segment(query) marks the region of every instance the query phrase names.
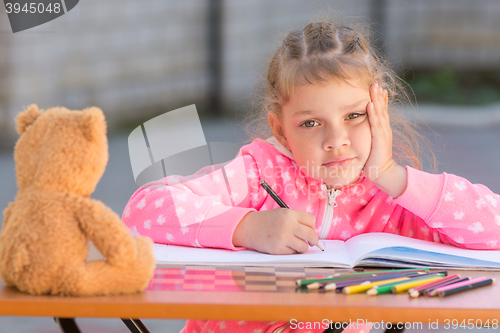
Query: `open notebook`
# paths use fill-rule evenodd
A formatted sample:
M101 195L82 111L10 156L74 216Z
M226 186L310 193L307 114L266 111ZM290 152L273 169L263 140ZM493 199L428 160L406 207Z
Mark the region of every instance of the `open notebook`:
M345 267L350 268L358 266L407 267L421 267L468 270L500 270L500 251L476 250L463 249L448 245L415 239L387 233L368 233L355 236L345 242L337 240L324 240L325 251L321 251L316 247L310 247L306 253L291 255L269 255L250 250L233 251L229 250L206 248L195 248L171 245L154 244L154 249L157 265L166 264L180 264L222 266L267 266L302 267Z

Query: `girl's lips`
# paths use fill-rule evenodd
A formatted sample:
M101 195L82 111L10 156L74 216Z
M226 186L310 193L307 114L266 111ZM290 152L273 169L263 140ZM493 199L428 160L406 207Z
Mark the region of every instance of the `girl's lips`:
M350 159L343 160L338 162L332 162L324 164L325 167L330 168L340 168L346 166L352 162L354 158L350 158Z

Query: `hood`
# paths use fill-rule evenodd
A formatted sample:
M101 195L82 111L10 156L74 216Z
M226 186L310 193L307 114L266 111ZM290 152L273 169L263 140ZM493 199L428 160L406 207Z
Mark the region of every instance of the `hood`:
M275 137L274 135L266 140L264 140L274 146L276 150L277 150L281 153L295 162L294 158L291 151L289 150L278 141Z

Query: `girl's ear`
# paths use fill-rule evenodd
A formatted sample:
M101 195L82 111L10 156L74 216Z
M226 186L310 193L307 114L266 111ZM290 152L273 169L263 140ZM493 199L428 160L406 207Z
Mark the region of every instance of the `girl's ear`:
M16 117L15 121L17 126L16 125L16 130L19 135L20 135L25 132L26 129L33 124L36 120L41 114L42 112L37 108L39 107L35 104L31 104L26 110L22 112Z
M274 135L279 142L288 149L290 150L286 136L285 138L283 127L279 118L275 113L271 111L272 112L268 112L268 119L269 123Z

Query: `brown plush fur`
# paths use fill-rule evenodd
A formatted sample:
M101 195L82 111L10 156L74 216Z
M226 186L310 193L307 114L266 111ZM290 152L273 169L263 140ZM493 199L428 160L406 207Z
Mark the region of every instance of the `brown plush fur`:
M152 276L155 264L151 239L143 237L133 237L121 221L119 216L101 202L89 198L105 170L108 159L108 148L105 119L101 110L94 107L79 111L73 111L60 107L41 112L35 104L16 117L17 131L21 135L15 147L14 156L19 190L14 203L10 203L4 213L5 218L0 236L0 274L5 283L27 293L36 294L78 295L83 296L130 293L143 290ZM89 238L106 259L86 262Z

